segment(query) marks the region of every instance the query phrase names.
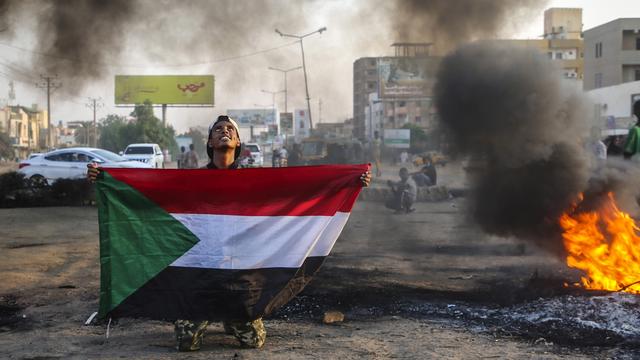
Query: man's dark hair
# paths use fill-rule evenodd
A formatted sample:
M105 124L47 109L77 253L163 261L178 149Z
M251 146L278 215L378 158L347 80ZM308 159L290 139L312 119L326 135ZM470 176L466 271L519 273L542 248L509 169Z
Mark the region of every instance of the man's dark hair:
M189 147L190 150L194 150L194 144L190 144Z
M181 146L180 148L181 152L185 152L185 150L186 150L184 146Z

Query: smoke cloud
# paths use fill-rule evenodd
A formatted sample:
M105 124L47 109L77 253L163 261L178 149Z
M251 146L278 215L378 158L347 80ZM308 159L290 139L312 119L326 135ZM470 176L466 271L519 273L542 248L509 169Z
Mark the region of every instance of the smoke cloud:
M538 12L545 8L547 1L529 0L514 1L510 0L404 0L398 2L393 28L399 41L408 41L417 39L420 41L433 42L438 54L444 54L453 49L457 44L471 40L493 38L497 37L506 24L512 23Z
M439 73L435 92L442 123L448 130L456 147L471 158L469 166L475 187L473 198L473 216L480 226L489 233L535 240L545 248L554 251L562 251L557 222L560 215L570 207L576 196L587 188L589 176L589 161L581 144L587 132L582 110L583 106L575 92L561 84L559 75L547 60L534 49L502 45L494 42L480 42L463 46L443 59Z
M38 8L40 13L39 22L38 48L50 56L44 57L38 57L35 66L40 69L44 69L48 74L56 74L61 77L74 79L75 81L96 79L102 75L109 60L118 57L126 38L125 26L136 17L136 11L135 2L126 0L68 0L66 1L36 2L30 5ZM73 89L67 85L66 90Z

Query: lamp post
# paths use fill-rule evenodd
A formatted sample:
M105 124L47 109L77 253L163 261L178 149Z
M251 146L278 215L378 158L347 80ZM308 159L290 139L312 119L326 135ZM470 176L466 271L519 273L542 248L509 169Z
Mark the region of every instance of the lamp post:
M292 68L288 69L281 69L273 67L269 67L268 69L276 71L282 72L284 76L284 86L285 106L285 111L283 112L287 113L288 112L287 101L287 73L291 71L297 70L302 68L302 66Z
M270 91L262 89L261 91L264 93L267 93L272 95L272 108L275 109L275 96L280 93L286 92L286 90L274 91Z
M287 34L283 33L277 29L274 29L276 33L283 37L290 37L298 39L301 47L302 60L305 83L306 97L308 108L308 112L310 128L310 132L313 128L313 125L311 111L309 90L308 87L308 83L304 51L303 43L303 39L308 36L312 35L316 33L321 33L327 30L326 26L317 30L303 35L299 35Z

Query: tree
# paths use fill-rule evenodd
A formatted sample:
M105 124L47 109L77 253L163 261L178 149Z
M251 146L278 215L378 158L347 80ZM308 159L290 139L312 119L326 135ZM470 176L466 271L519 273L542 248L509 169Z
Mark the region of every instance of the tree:
M408 123L403 126L404 129L410 129L410 151L413 153L419 153L425 151L427 147L428 137L424 130L417 125Z
M13 160L15 156L13 148L11 144L11 142L10 138L7 133L1 132L0 133L0 158L5 159L9 159Z
M152 102L146 101L145 103L136 105L131 114L135 119L135 121L128 121L124 117L116 115L108 115L102 123L100 128L101 134L99 143L100 147L115 152L123 151L129 144L136 143L156 143L160 145L162 149L168 149L174 153L177 149L177 145L175 141L175 130L171 127L164 127L159 119L154 116Z
M136 134L141 137L137 142L150 143L157 143L164 149L168 149L173 152L177 150L177 145L175 141L175 130L170 126L164 127L159 119L154 116L152 104L148 99L142 104L136 105L131 115L136 118L134 126L136 129Z

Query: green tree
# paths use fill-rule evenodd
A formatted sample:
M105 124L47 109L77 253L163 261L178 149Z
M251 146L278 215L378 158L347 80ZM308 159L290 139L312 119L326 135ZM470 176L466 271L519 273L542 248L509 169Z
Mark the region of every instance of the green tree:
M13 148L11 144L11 142L10 138L7 133L1 132L0 133L0 158L13 160L15 156Z
M403 126L404 129L410 129L410 151L413 153L419 153L425 151L427 148L428 141L428 137L424 130L417 125L408 123Z
M163 127L162 123L153 113L152 103L147 101L143 104L137 104L131 114L136 120L130 122L124 117L116 115L108 115L101 124L100 131L100 147L114 152L123 151L127 145L134 143L156 143L160 145L162 149L168 149L174 153L177 149L177 145L175 141L175 130L171 127Z
M174 153L177 149L177 145L175 141L175 130L170 126L164 127L159 119L154 116L152 103L147 99L143 104L136 105L131 115L136 118L134 125L136 131L135 132L139 138L136 142L151 143L156 143L160 145L162 149L168 149Z

